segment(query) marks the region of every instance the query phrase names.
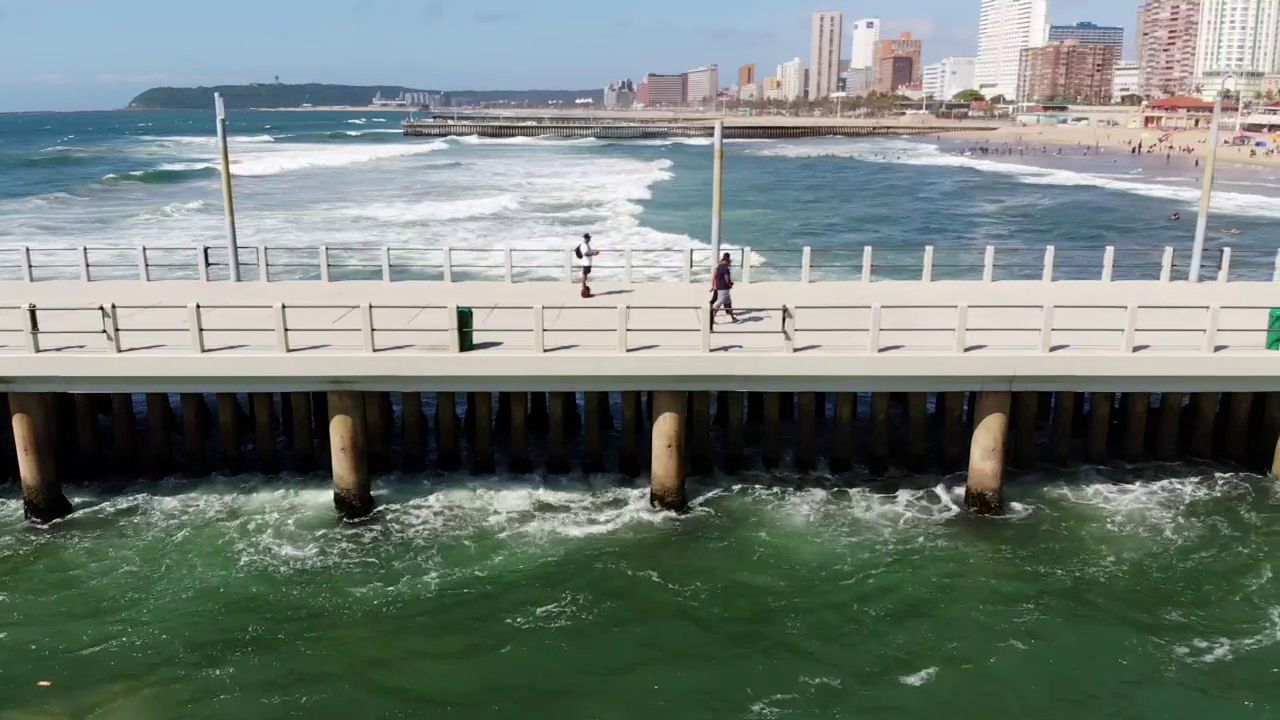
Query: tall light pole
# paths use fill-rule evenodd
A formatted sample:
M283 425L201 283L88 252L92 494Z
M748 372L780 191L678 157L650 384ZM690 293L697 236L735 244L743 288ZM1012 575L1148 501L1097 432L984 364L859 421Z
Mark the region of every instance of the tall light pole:
M224 102L220 93L214 93L217 121L217 135L220 151L222 186L229 257L229 279L233 282L240 282L238 247L228 145L226 116Z
M1212 194L1220 135L1221 117L1224 100L1228 92L1227 84L1235 78L1229 73L1224 79L1222 88L1216 96L1209 138L1209 155L1206 163L1189 276L1190 282L1200 282L1201 272L1210 212Z
M712 222L711 234L712 250L712 264L714 268L719 262L720 257L723 190L724 150L724 120L718 120L715 125L714 146L713 177Z

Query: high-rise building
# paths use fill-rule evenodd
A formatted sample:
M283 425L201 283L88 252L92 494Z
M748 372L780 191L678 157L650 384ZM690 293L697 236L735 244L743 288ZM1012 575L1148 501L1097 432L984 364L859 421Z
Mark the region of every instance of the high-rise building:
M805 97L805 83L806 69L803 59L798 58L777 67L777 76L781 83L781 99L790 102Z
M1265 76L1280 72L1280 0L1203 0L1201 7L1193 88L1204 99L1211 99L1221 90L1228 75L1234 76L1235 90L1243 97L1251 99L1263 89Z
M1047 0L981 0L978 52L975 70L977 89L989 98L1003 96L1007 101L1016 99L1022 50L1043 45L1047 41L1048 25Z
M1091 22L1079 22L1073 25L1051 25L1049 29L1048 42L1060 42L1068 40L1079 40L1084 43L1114 46L1123 53L1125 31L1123 27L1113 26L1101 26Z
M623 109L632 107L637 101L637 91L634 83L629 79L607 85L604 92L604 108Z
M1140 67L1139 94L1149 98L1159 98L1186 95L1191 92L1195 73L1197 44L1200 18L1201 0L1147 0L1139 7L1138 26L1138 63Z
M1025 102L1065 102L1087 104L1104 104L1110 102L1113 93L1115 66L1119 59L1119 49L1113 46L1088 44L1075 39L1023 50L1018 97Z
M814 14L812 19L810 77L808 83L808 96L810 100L819 100L825 98L838 90L838 85L843 37L843 14L839 12L819 12Z
M686 93L685 100L688 105L703 105L714 102L719 90L718 65L711 65L696 68L685 73L686 81Z
M678 107L686 104L686 76L682 74L651 74L647 74L644 84L647 89L648 102L643 103L650 107Z
M874 67L876 47L880 40L881 24L879 18L863 18L854 24L852 32L852 46L850 58L850 70Z
M1114 74L1112 93L1112 102L1120 102L1127 96L1141 95L1141 67L1139 63L1123 61L1116 64Z
M921 83L923 70L921 60L923 45L922 41L914 39L910 32L904 32L896 39L880 41L877 45L874 68L874 90L885 93L895 92L901 86Z
M763 88L763 99L767 101L780 101L784 100L784 86L781 77L768 77L764 79Z
M756 68L756 64L748 64L740 67L738 75L738 84L740 87L757 83Z
M922 75L923 85L922 89L926 97L931 97L938 100L949 100L962 91L976 88L974 73L976 58L970 57L948 57L937 63L925 66Z

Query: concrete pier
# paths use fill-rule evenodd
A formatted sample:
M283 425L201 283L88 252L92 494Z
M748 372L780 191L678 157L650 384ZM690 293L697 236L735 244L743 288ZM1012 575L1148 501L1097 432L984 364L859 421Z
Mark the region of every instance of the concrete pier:
M1003 481L1006 463L1006 453L1012 398L1009 392L979 392L976 399L975 422L970 453L970 461L965 498L966 506L980 514L994 514L1003 510Z
M25 518L40 523L48 523L71 514L73 508L62 491L50 429L52 401L49 395L32 393L11 393L8 398L11 425L18 464Z
M328 393L329 418L329 439L333 477L335 507L341 516L347 519L360 519L372 513L374 505L372 497L365 442L366 403L362 392L338 391Z
M654 394L650 504L656 509L676 511L684 511L687 507L685 480L685 459L684 447L686 416L688 405L687 392L661 391Z

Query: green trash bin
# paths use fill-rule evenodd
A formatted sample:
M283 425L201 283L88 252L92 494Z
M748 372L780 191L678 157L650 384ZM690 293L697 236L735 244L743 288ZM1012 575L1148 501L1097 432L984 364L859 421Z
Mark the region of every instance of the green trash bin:
M474 348L474 316L473 309L468 307L459 307L457 310L457 325L459 337L459 346L460 352L471 352Z
M1280 309L1271 309L1269 317L1267 340L1267 349L1273 351L1280 351Z

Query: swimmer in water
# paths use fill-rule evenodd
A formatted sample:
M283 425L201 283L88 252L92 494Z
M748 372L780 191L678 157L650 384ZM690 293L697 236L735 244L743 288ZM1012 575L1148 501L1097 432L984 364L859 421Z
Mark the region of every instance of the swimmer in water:
M1182 216L1179 212L1173 212L1169 217L1170 221L1180 221Z

